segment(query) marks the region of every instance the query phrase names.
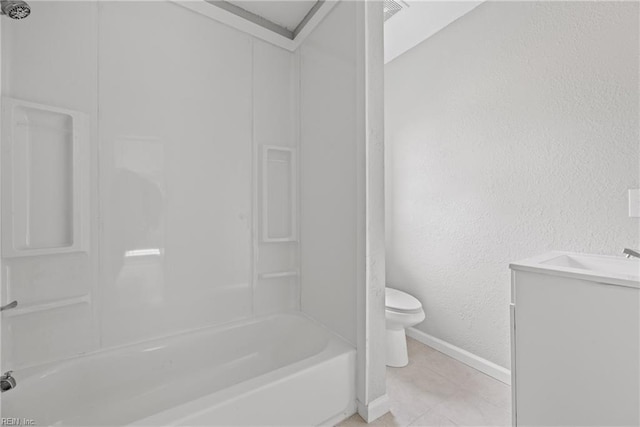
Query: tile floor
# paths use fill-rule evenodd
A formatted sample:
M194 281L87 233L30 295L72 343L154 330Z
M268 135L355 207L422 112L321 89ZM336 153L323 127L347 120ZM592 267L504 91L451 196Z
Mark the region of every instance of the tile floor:
M403 368L387 368L387 392L391 402L391 409L389 413L370 424L370 426L398 427L411 426L511 426L511 390L509 386L408 337L409 365ZM356 414L338 425L338 427L351 427L368 425Z

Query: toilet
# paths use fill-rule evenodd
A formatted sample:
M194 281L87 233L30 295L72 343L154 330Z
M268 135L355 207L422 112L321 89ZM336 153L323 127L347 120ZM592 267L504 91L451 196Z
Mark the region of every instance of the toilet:
M426 318L420 301L411 295L393 288L387 287L385 293L386 339L386 365L392 367L405 367L408 363L408 359L405 329L421 322Z

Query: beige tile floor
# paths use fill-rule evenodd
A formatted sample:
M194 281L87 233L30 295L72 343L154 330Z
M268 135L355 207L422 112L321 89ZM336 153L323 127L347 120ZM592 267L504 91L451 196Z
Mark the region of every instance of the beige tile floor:
M509 386L408 337L409 365L403 368L387 368L387 392L391 402L391 412L368 425L389 427L420 426L511 426L511 391ZM356 414L338 425L338 427L350 427L367 425L361 417Z

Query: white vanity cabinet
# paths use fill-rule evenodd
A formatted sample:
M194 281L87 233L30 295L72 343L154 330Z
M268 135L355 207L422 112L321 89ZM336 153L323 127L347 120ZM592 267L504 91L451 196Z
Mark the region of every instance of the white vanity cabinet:
M640 285L639 280L640 260L562 252L552 252L543 255L510 264L512 272L511 305L513 424L520 426L640 426Z

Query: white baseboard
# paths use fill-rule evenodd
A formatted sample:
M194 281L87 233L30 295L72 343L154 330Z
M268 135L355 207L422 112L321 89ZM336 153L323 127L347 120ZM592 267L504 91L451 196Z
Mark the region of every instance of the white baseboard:
M406 329L406 332L408 336L449 356L490 376L506 384L511 385L511 372L507 369L472 353L412 327Z
M370 402L367 406L358 401L357 404L358 410L358 414L368 423L372 422L384 415L389 411L390 407L390 403L387 394L385 394Z

